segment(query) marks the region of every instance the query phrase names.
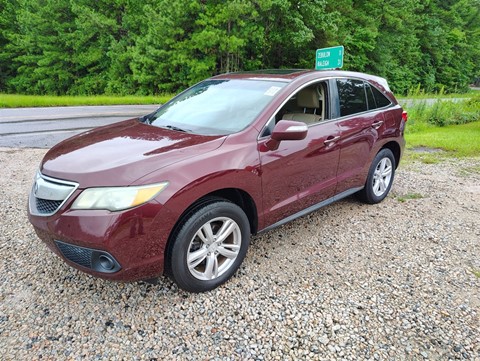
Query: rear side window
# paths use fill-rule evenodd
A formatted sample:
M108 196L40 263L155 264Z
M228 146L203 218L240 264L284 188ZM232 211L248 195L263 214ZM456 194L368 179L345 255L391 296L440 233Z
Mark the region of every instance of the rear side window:
M363 112L368 110L364 82L359 80L349 79L337 79L337 85L339 98L340 108L340 116L346 116L354 114Z
M365 87L366 91L368 106L369 110L375 109L377 108L376 103L376 102L373 95L372 88L368 83L365 83Z
M376 105L376 108L380 108L388 106L391 104L391 101L380 92L376 87L372 86L369 87L372 89Z

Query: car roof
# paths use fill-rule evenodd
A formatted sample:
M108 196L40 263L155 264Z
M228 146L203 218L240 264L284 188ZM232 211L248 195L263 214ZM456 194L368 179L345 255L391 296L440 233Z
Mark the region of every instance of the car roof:
M255 79L270 80L287 81L291 81L304 75L314 72L314 70L302 69L263 69L264 70L234 72L222 74L212 77L215 79Z
M358 78L375 82L382 85L386 90L390 90L387 82L384 78L364 73L338 70L324 70L302 69L266 69L262 70L235 72L222 74L212 77L212 79L237 79L260 80L265 80L289 82L303 78L315 78L315 73L319 79L324 78L340 78L345 77L354 78Z

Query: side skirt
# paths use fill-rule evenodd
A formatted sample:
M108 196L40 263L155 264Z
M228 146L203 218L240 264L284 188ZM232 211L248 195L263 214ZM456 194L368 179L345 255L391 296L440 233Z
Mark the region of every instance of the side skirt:
M365 187L356 187L358 188L353 188L345 191L339 194L325 200L317 204L311 206L279 221L257 232L257 234L261 234L283 225L295 219L303 216L313 212L323 207L331 204L339 200L349 196L359 191Z

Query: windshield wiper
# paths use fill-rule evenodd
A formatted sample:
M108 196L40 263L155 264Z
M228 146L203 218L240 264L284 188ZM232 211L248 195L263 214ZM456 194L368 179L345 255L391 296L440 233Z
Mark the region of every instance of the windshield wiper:
M191 130L187 130L171 125L162 125L162 127L170 129L176 131L184 132L188 132Z
M147 115L139 117L140 122L147 124L150 124L149 116Z
M140 117L139 118L141 122L146 124L150 124L152 123L152 119L154 116L156 112L157 111L155 111L151 113Z

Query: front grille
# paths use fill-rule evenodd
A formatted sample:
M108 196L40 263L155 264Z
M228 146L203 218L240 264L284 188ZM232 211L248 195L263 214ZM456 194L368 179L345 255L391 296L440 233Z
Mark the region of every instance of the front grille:
M35 198L36 204L36 209L38 213L43 214L49 214L53 213L59 208L63 201L58 201L48 200L37 198Z
M38 172L36 175L35 179L29 199L30 212L35 215L44 216L49 216L58 211L63 204L74 192L78 187L77 183L56 179L45 176Z
M87 268L92 268L91 264L92 256L92 250L71 245L61 242L56 242L57 245L63 256L70 261L77 264Z

